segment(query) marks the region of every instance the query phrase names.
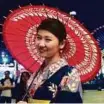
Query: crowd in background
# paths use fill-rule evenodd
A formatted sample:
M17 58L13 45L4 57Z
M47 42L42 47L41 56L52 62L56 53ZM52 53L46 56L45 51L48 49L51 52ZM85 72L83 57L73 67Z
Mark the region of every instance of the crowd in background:
M29 80L30 74L30 73L26 71L22 72L19 76L16 77L16 79L11 78L10 75L10 71L6 71L4 72L5 78L1 79L0 82L0 103L6 103L4 102L9 103L13 102L13 98L14 100L14 102L18 102L18 101L22 100L23 96L25 95L27 87L26 89L26 85L28 78Z

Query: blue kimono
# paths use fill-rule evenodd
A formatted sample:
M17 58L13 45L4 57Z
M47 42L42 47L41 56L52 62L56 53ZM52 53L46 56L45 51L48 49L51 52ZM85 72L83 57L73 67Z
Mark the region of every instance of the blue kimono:
M59 60L58 62L51 65L47 66L39 71L37 75L35 75L35 73L31 76L29 81L28 82L29 85L27 86L31 85L31 87L29 91L29 93L33 99L44 100L50 100L51 103L82 103L82 99L80 93L79 86L80 88L80 78L77 70L73 67L69 66L67 62L63 59ZM32 84L32 85L30 84L31 82ZM35 78L33 77L36 76Z
M74 67L70 67L67 65L65 66L64 66L55 73L40 86L36 91L33 97L34 99L49 100L50 100L51 103L82 103L82 99L80 95L79 91L75 92L67 91L61 89L60 84L61 81L64 76L67 75L68 71L70 74L71 72L73 68ZM54 94L54 89L53 92L51 86L52 88L52 86L57 88L57 92L55 96L53 96Z

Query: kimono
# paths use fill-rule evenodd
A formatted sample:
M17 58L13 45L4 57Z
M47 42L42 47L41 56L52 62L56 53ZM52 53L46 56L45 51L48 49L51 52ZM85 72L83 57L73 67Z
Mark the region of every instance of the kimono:
M33 82L30 88L29 93L33 99L46 100L50 100L50 103L82 103L81 91L78 89L82 89L81 88L80 78L79 75L77 71L74 67L68 65L68 63L63 59L59 60L58 62L51 65L50 65L43 70L41 72L40 70ZM28 82L28 84L31 83L31 79L33 79L34 75L33 75Z

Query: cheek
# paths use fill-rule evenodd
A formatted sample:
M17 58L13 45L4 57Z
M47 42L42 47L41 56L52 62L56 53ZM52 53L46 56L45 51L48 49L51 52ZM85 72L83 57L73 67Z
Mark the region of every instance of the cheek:
M35 44L35 48L38 49L39 47L39 42L36 42Z
M35 43L36 47L39 43L39 41L36 40Z
M57 44L49 44L48 46L47 44L48 51L55 52L59 50L59 45Z

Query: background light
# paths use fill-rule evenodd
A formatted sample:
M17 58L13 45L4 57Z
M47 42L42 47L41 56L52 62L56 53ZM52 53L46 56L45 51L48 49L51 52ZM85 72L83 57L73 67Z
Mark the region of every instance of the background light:
M70 15L73 16L77 15L76 11L73 11L69 12Z
M8 63L8 58L7 57L3 57L2 59L3 63Z

